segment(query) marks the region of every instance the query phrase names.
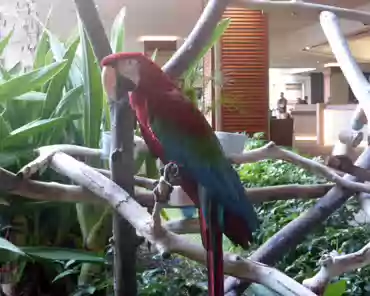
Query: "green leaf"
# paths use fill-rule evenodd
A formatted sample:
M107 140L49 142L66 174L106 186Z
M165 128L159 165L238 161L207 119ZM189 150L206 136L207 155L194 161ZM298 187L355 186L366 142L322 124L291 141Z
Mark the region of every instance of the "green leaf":
M94 263L104 264L106 259L96 254L90 252L79 250L63 248L45 247L39 246L41 247L21 247L21 253L22 251L30 256L50 260L58 260L63 261L74 260L79 262Z
M36 120L25 125L17 129L12 131L9 136L4 139L1 144L3 148L8 147L23 140L25 144L28 143L29 139L34 136L50 131L51 129L61 125L65 123L69 119L63 118L54 118L50 119L46 119Z
M65 277L70 275L79 273L79 271L74 269L68 269L70 270L66 270L57 275L52 281L52 283L53 283Z
M346 280L341 280L334 283L332 283L327 287L323 296L339 296L343 295L346 291Z
M156 48L153 52L151 56L151 60L154 61L155 61L157 56L158 50L158 48Z
M0 237L0 247L1 253L0 251L1 256L0 257L0 261L4 262L13 260L14 259L19 256L26 256L26 254L19 248L7 240L3 238Z
M10 40L14 32L14 27L4 38L0 40L0 56L2 55L5 49L9 43Z
M82 56L82 69L84 84L83 83L84 91L84 123L83 130L85 145L92 148L96 148L99 147L99 143L101 132L100 133L103 107L103 91L102 87L100 66L93 52L93 50L80 18L78 18L78 22L81 42Z
M0 115L0 140L5 138L10 134L11 130L11 128L9 124L4 118L5 109Z
M63 55L64 57L66 53L66 49L63 43L53 34L49 31L48 32L48 33L50 45L51 50L53 54L53 56L56 61L60 61L63 60Z
M6 70L4 66L0 64L0 71L1 79L5 81L11 79L11 75L10 75L9 71Z
M73 109L73 107L77 106L77 101L83 94L83 86L79 86L77 87L72 89L66 93L55 109L54 113L53 113L52 117L61 116L71 112Z
M119 52L123 52L124 50L125 34L124 21L126 13L126 9L127 8L123 7L122 8L114 20L111 31L111 37L110 39L112 51L115 53Z
M4 101L10 98L14 98L41 86L46 82L53 78L59 71L61 71L66 64L66 60L61 62L56 62L44 67L13 78L1 84L0 85L0 101Z
M28 101L45 101L47 95L45 93L41 92L39 92L31 91L19 96L12 98L15 100Z
M50 8L46 17L45 23L41 22L41 21L36 15L36 19L43 30L41 37L37 44L33 66L34 69L37 69L51 63L53 61L50 61L47 57L48 52L52 51L51 50L50 48L49 31L47 28L47 24L49 23L52 13L52 8Z
M50 46L48 34L47 30L43 30L43 32L40 39L37 44L34 61L33 64L33 68L36 69L40 68L46 65L46 56L49 50L50 50Z
M11 76L16 75L18 75L22 69L22 64L19 60L17 63L12 66L13 67L9 69L8 72Z
M221 37L228 27L230 23L230 19L226 17L226 19L221 20L218 24L210 37L208 42L201 51L198 55L189 65L188 70L182 76L186 79L193 73L197 66L204 57L206 53L210 50Z
M28 158L32 156L33 154L33 150L31 149L16 150L12 149L11 151L7 152L0 152L0 167L5 168L15 165L19 160L22 156L22 158L28 157Z
M70 46L67 50L63 58L63 59L67 61L65 65L61 71L53 77L50 83L47 93L46 99L43 106L42 114L42 118L48 118L53 112L62 98L64 85L66 84L68 77L69 72L79 43L79 38L76 39Z

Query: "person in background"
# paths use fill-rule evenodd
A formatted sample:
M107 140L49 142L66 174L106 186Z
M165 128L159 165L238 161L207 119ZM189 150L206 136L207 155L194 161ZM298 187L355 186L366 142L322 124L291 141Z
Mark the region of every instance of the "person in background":
M281 91L279 100L277 102L277 108L278 118L286 118L287 112L287 104L288 102L284 95L284 92L282 92Z

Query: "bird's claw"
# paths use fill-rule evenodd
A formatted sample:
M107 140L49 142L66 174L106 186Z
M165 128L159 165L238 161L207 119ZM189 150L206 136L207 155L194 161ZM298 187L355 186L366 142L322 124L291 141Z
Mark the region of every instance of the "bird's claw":
M166 166L165 164L163 175L166 181L170 182L171 183L175 180L180 176L179 167L175 162L169 162Z
M179 168L177 164L173 162L170 162L164 166L161 170L161 175L160 179L156 183L153 192L155 196L155 202L167 202L170 198L170 194L172 193L174 184L178 179L180 175L179 170Z

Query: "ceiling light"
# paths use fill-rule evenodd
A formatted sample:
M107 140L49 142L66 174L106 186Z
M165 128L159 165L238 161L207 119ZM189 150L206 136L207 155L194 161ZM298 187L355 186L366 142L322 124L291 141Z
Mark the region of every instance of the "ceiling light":
M182 38L178 36L154 35L148 35L146 36L140 36L138 39L139 42L148 41L176 41Z
M310 46L306 46L304 49L306 51L308 51L312 48Z
M331 63L328 63L324 64L325 69L326 68L333 67L339 67L339 64L335 62Z

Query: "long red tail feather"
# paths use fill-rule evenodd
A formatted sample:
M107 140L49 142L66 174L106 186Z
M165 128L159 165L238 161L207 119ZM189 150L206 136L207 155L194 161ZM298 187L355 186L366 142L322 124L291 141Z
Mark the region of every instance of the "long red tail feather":
M223 252L222 247L223 235L221 230L218 224L218 219L216 210L210 216L210 220L208 224L211 228L211 230L207 225L204 215L200 209L199 214L201 227L201 231L202 241L204 246L207 251L207 261L208 283L208 296L224 296L224 280L223 257Z

